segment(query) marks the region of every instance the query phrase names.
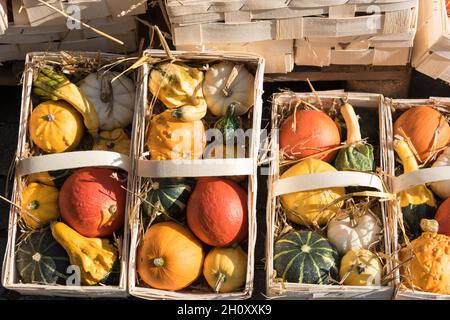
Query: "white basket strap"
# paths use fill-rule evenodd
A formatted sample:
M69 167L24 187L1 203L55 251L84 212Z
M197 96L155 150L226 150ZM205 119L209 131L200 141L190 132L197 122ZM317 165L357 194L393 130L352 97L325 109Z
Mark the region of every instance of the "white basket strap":
M18 161L17 167L17 171L20 176L40 172L87 167L99 166L120 168L126 171L130 171L130 158L127 156L119 153L106 151L77 151L73 152L69 152L45 155L27 158Z
M340 171L336 172L329 172L310 174L300 175L281 179L275 182L273 186L273 196L278 196L291 193L320 189L353 186L364 187L371 187L376 189L381 192L385 192L382 181L377 175L368 173L344 171Z
M234 159L214 159L192 160L166 160L162 161L154 160L139 160L137 166L137 175L143 177L195 177L218 176L254 175L256 171L254 159L250 158L238 158Z
M393 186L393 192L396 193L404 191L416 186L440 181L450 180L450 166L443 166L441 167L427 168L407 173L393 179L392 188Z

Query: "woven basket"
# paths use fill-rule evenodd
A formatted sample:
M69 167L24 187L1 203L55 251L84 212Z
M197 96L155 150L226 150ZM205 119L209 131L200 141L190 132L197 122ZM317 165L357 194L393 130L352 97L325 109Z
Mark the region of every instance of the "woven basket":
M61 53L45 52L28 53L25 68L25 72L23 80L22 99L20 121L18 144L15 162L15 170L13 191L11 201L16 204L20 205L21 193L26 183L26 175L39 172L97 166L121 169L130 172L131 162L129 157L115 152L99 151L78 151L29 157L26 153L29 136L28 123L32 105L31 94L33 78L36 74L33 67L40 62L57 62L61 61ZM28 295L40 295L74 297L127 297L127 265L129 232L128 223L124 224L121 247L119 248L120 258L120 278L118 286L75 286L24 284L19 281L16 266L16 243L20 228L18 224L18 216L16 207L11 206L9 221L8 241L2 271L2 285L6 288ZM71 56L89 58L100 62L102 65L120 60L125 58L117 55L83 52L70 52ZM131 198L127 196L125 218L126 222ZM131 185L131 174L128 178L128 185Z
M392 179L391 188L395 194L415 186L450 179L450 166L442 167L422 169L409 173L401 175ZM429 99L402 99L394 100L386 99L386 104L392 107L394 111L393 115L397 116L408 109L415 106L422 105L438 105L450 112L450 98L445 98L433 97ZM450 300L450 295L438 294L408 289L402 284L402 278L396 264L395 269L396 299L405 299ZM398 257L398 253L402 246L399 241L402 236L400 232L400 228L397 222L400 218L401 210L399 203L395 202L389 207L389 211L394 220L392 239L392 251L395 256ZM395 153L393 147L393 119L390 114L386 119L387 136L387 154L389 165L389 171L386 172L393 177L395 174ZM395 261L399 261L396 257Z
M171 53L175 58L180 59L185 63L194 62L207 62L211 63L226 60L245 64L255 75L254 107L250 113L252 116L251 121L253 130L248 158L227 159L185 160L167 160L163 161L145 160L144 149L146 134L146 108L149 97L148 89L149 65L145 64L141 67L139 79L139 101L135 119L136 127L134 140L136 153L135 154L136 160L135 165L136 178L133 182L132 189L135 195L140 193L142 182L142 177L188 177L244 175L248 176L248 245L246 249L248 255L247 272L245 286L237 292L220 294L216 294L207 286L188 288L178 292L160 290L146 286L140 280L136 268L136 251L142 239L142 232L140 202L139 197L135 196L132 201L135 209L135 217L130 221L131 227L131 240L129 260L129 293L134 296L146 299L196 300L203 299L247 299L251 297L253 287L254 265L254 252L256 236L257 155L259 148L259 135L261 120L262 98L262 88L264 68L264 60L257 56L241 54L230 54L183 52L175 51ZM147 50L144 54L153 57L166 57L166 52L158 50Z
M278 133L281 116L280 106L293 106L283 112L283 117L293 112L292 108L301 100L317 106L318 100L313 93L296 93L286 92L275 94L273 98L272 111L271 159L269 167L267 217L266 266L267 273L266 283L268 297L275 299L390 299L393 293L393 282L383 286L367 286L321 285L290 283L283 283L278 279L276 279L273 264L274 246L276 230L277 210L279 204L279 195L287 193L334 187L361 186L375 188L382 192L386 191L382 181L377 175L357 172L335 172L297 176L293 182L292 177L288 179L280 179L280 163ZM378 167L385 168L387 164L385 150L385 132L384 120L389 110L384 104L382 95L366 93L319 92L318 95L324 105L324 109L328 109L337 100L341 98L348 98L348 102L355 106L378 110L379 118L380 153L380 163ZM381 205L381 215L380 219L383 225L383 245L381 250L389 257L391 253L390 248L390 218L388 214L389 201L383 201ZM392 263L389 259L385 266L385 275L392 271Z

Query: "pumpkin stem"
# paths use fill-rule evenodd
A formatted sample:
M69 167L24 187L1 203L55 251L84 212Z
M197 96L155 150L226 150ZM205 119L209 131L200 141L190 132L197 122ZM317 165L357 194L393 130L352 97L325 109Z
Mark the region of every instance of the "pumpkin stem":
M214 291L217 293L219 293L221 287L225 281L226 279L226 275L224 273L220 273L218 277L214 287Z
M38 263L39 263L42 257L42 255L38 252L37 252L32 256L32 260Z
M160 257L156 257L158 258L154 258L153 261L154 266L159 267L163 267L165 263L164 258Z
M395 139L394 144L394 149L398 155L403 164L404 170L405 174L406 173L418 170L419 168L418 164L414 155L412 151L406 141L402 139Z
M108 210L112 215L113 213L113 215L117 213L118 210L117 205L111 205Z
M56 118L54 114L48 114L45 116L45 120L49 122L52 122L56 120Z
M112 73L106 72L101 75L100 84L101 82L100 93L100 98L103 103L110 103L113 97L112 77Z
M27 209L31 210L35 210L38 209L40 204L39 203L37 200L34 200L32 201L28 204Z
M431 219L426 219L422 218L420 222L420 226L423 231L426 232L438 233L439 228L439 224L437 220Z
M230 88L238 75L243 65L241 64L237 65L234 65L227 80L225 87L222 90L222 92L225 97L228 97L232 95L232 92Z
M351 213L349 213L350 225L351 228L356 228L358 225L357 220L356 220L354 215L351 211Z
M107 142L106 145L108 149L113 149L115 147L115 143L113 142Z
M344 102L342 98L341 101L342 104L340 110L341 113L343 117L347 127L347 144L351 144L361 140L361 133L358 118L354 110L353 106L348 103Z

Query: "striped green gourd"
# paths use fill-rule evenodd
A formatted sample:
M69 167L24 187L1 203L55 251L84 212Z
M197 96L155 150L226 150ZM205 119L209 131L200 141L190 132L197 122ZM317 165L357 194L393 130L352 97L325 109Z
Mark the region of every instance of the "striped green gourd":
M277 273L277 278L282 278L284 282L311 284L328 284L330 277L337 280L339 267L339 256L337 250L327 239L316 232L306 231L291 231L283 236L275 242L274 253L274 268Z
M29 284L64 284L67 277L67 269L70 264L68 256L66 252L53 237L49 227L33 232L19 243L16 253L16 267L20 276L21 282Z

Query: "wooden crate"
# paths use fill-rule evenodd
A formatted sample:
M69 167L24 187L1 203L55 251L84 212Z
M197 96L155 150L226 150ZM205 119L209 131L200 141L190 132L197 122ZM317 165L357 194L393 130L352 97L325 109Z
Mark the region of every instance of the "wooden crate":
M97 166L120 169L131 173L131 157L114 152L100 151L77 151L35 156L29 156L28 146L30 141L28 123L32 107L31 95L33 79L36 74L36 64L46 61L61 62L61 54L56 52L36 52L27 54L22 92L19 134L15 164L14 182L11 201L16 204L20 205L22 190L26 183L27 175L39 172ZM102 297L127 297L127 266L129 235L128 223L124 223L121 246L119 246L120 258L120 278L118 286L76 286L25 284L20 282L16 268L16 243L20 229L18 223L19 219L17 209L12 205L9 214L8 241L2 268L2 285L6 288L28 295L38 295L93 298ZM101 54L94 52L69 52L76 57L87 57L91 59L97 59L102 65L115 62L124 58L123 56L108 54ZM131 197L127 196L126 204L125 221L127 220ZM128 187L132 183L131 174L128 176Z
M267 210L266 220L267 224L266 243L266 285L267 295L272 299L390 299L393 294L393 282L389 282L389 285L381 286L318 285L281 282L276 279L273 263L274 247L277 216L277 209L279 205L279 195L294 192L334 187L361 186L374 188L381 192L386 192L384 182L376 174L356 172L330 172L297 176L286 179L280 179L280 153L279 146L280 106L290 106L290 110L283 111L284 115L288 114L300 100L313 104L319 103L317 97L312 93L298 93L286 92L274 94L272 106L271 154L269 166ZM385 151L385 127L384 120L389 110L383 102L383 95L366 93L324 92L318 94L326 109L330 108L335 100L342 98L348 98L348 102L354 106L378 110L379 121L380 151L380 160L379 167L385 168L387 164ZM390 232L391 218L388 214L389 201L382 201L381 206L381 217L383 237L383 252L390 257L391 230ZM392 271L392 261L387 260L385 267L386 274Z
M254 95L254 106L251 112L249 120L252 125L252 137L250 141L248 158L226 159L174 160L159 161L155 160L146 160L144 145L145 141L147 124L145 120L149 116L146 112L147 102L151 98L148 92L149 65L145 64L141 69L139 78L140 88L138 107L135 117L135 131L134 146L136 162L135 166L136 178L132 185L133 194L139 194L144 177L190 177L247 175L248 209L248 237L246 250L248 255L247 272L245 285L240 291L231 293L214 293L212 289L204 287L192 289L188 288L180 291L166 291L145 286L139 279L136 268L136 251L142 239L142 232L141 217L144 213L140 209L140 198L133 197L133 205L136 209L135 217L131 222L131 242L129 260L129 293L134 296L147 299L193 300L206 299L247 299L251 297L253 288L254 264L254 256L256 236L256 206L257 184L257 158L259 147L259 141L261 120L264 65L264 59L257 56L246 54L216 53L212 52L202 53L173 51L173 57L182 59L186 63L213 62L226 60L245 64L255 76ZM145 54L152 57L165 58L166 52L159 50L147 50Z
M387 173L392 177L391 182L391 189L393 193L397 193L418 185L422 185L444 180L450 180L450 166L422 169L408 173L395 177L395 153L393 149L394 138L393 135L393 115L403 112L414 106L423 105L435 105L439 104L440 107L445 109L450 113L450 98L434 97L427 99L395 99L397 100L386 99L386 104L390 106L395 112L388 115L386 123L387 135L386 135L388 147L386 151L387 155L388 167ZM395 299L404 300L404 299L425 300L450 300L450 295L438 294L408 289L403 285L399 270L397 265L395 265L395 280L396 292ZM400 218L401 210L399 203L393 202L389 209L390 214L393 218L392 251L396 258L395 261L398 261L398 252L402 247L399 241L401 236L398 222Z
M418 71L427 75L435 79L440 79L450 84L450 23L446 8L445 0L421 0L418 21L418 28L413 51L412 64Z

